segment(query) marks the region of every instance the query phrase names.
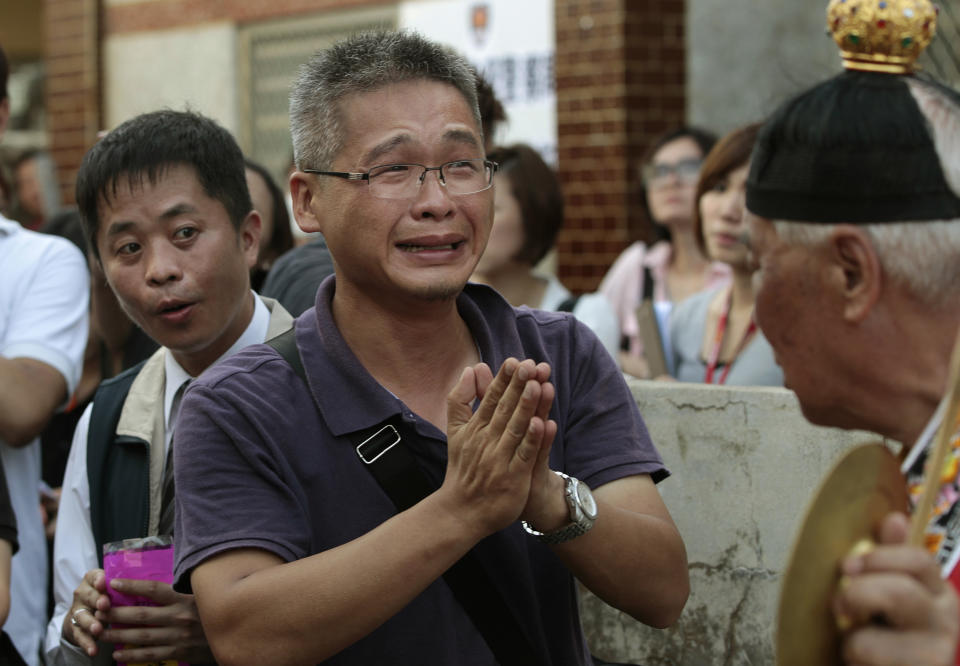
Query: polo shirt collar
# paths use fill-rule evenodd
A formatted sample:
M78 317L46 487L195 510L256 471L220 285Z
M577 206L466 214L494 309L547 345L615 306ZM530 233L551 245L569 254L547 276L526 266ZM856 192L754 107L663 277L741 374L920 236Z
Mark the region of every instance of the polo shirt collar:
M336 276L330 276L322 282L317 294L316 307L296 320L297 338L311 390L333 435L340 436L370 428L398 415L409 420L413 415L403 402L379 384L359 361L344 340L334 321L331 308ZM458 297L457 308L477 344L482 359L495 373L504 360L510 356L523 357L523 348L516 327L516 312L496 291L482 285L468 284Z

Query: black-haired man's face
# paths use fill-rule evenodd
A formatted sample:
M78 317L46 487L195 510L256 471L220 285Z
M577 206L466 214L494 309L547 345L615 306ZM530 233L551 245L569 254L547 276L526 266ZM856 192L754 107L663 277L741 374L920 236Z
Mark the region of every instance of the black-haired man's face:
M207 196L190 167L178 166L168 168L154 185L145 179L131 187L125 176L120 178L115 195L100 204L100 223L96 239L105 275L125 311L149 336L171 350L183 368L195 376L222 355L244 331L252 316L253 300L249 288L248 271L255 261L259 247L260 221L255 214L249 215L239 230L235 229L223 204Z

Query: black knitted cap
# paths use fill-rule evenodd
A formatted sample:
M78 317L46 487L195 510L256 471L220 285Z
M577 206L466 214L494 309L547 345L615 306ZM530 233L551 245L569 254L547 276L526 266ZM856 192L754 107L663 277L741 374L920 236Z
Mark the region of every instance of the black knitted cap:
M747 185L746 206L752 213L771 219L826 223L868 223L960 219L960 200L945 181L930 129L903 76L847 71L793 98L777 110L762 129L753 153ZM922 84L938 88L960 104L958 93L925 79Z

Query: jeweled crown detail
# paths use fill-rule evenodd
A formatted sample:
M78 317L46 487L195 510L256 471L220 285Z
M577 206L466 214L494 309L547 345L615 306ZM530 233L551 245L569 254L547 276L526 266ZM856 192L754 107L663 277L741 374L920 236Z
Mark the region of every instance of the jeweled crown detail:
M935 34L939 9L929 0L831 0L827 9L827 29L839 47L846 69L903 74L909 74L917 69L916 60L932 40Z

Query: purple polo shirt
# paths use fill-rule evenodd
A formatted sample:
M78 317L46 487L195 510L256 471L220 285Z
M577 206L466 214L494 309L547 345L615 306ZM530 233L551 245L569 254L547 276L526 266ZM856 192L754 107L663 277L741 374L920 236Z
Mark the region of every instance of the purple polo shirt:
M320 286L315 307L296 319L296 333L312 396L287 363L268 345L253 345L221 362L192 383L183 400L178 423L176 454L177 510L175 588L188 592L190 571L209 557L233 548L260 548L291 562L359 538L395 514L394 505L356 455L350 435L398 415L421 439L407 442L428 477L439 486L446 466L446 436L372 379L344 341L330 313L336 278L330 277ZM458 310L474 336L483 359L495 372L509 356L549 362L557 395L550 415L559 425L551 454L551 467L575 476L594 488L625 476L649 473L656 482L667 475L621 373L592 332L570 315L513 308L492 289L470 283L457 300ZM477 544L489 577L516 613L533 645L553 665L585 665L590 659L580 626L574 578L550 549L531 538L517 523ZM424 664L493 665L495 659L441 577L373 633L324 662L331 664Z

